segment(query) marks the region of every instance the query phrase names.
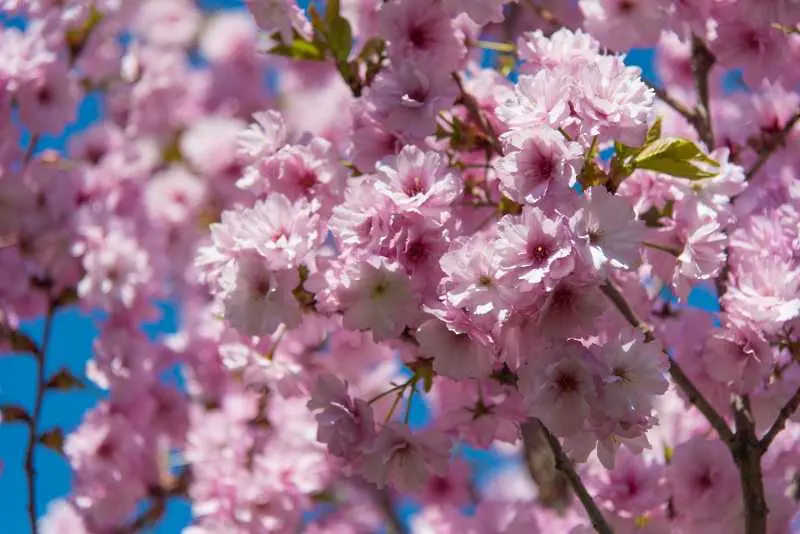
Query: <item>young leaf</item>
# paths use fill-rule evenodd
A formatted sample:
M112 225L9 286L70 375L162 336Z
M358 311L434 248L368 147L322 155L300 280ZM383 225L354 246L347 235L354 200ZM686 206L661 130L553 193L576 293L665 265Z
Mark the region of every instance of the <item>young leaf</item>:
M57 427L46 432L39 436L38 441L48 448L60 454L63 454L64 440L64 436L63 431Z
M353 41L352 29L350 23L344 17L339 17L330 22L327 38L329 47L335 59L343 62L347 60L351 50Z
M657 140L645 146L638 154L633 157L633 165L637 168L646 169L671 175L695 180L712 177L717 174L699 166L699 164L712 168L718 168L720 164L707 155L693 142L687 139L677 138L666 138Z
M662 127L662 121L661 117L658 117L652 126L648 130L646 135L645 146L649 145L653 143L661 137Z
M340 18L340 0L328 0L326 4L325 13L325 18L329 28L332 24L336 19Z
M17 405L2 405L0 408L0 423L17 422L23 421L24 422L28 422L32 419L24 407Z
M320 48L318 44L306 41L301 38L295 38L290 44L280 43L269 50L269 53L296 59L300 59L316 61L323 61L325 58L324 50Z
M66 391L76 389L83 389L85 386L78 378L73 375L64 367L49 379L46 385L47 389L52 389Z

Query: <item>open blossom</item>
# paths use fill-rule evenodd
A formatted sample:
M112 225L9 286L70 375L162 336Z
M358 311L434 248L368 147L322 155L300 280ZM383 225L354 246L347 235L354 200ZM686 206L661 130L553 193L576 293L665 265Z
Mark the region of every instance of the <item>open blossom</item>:
M574 64L577 69L587 62L593 61L599 54L599 43L591 35L580 30L574 31L562 28L547 36L540 30L523 34L518 41L518 54L524 62L523 69L533 73L537 70L563 68Z
M488 245L486 236L476 234L455 244L440 260L440 264L445 274L440 287L445 293L447 301L454 307L465 308L479 315L490 313L502 313L511 296L511 291L503 284L499 283L500 269L499 259Z
M591 260L595 268L599 269L608 263L618 268L632 269L640 264L640 248L644 235L644 224L634 218L634 213L628 202L609 193L603 187L592 187L585 194L587 202L574 216L572 222L573 232L588 244Z
M277 271L271 271L268 263L261 256L250 254L239 258L234 269L221 279L220 283L225 293L224 301L225 317L233 327L247 335L268 335L274 332L282 322L294 327L299 323L301 315L299 306L292 292L300 283L297 271L289 269Z
M375 181L375 189L389 198L399 210L434 214L436 209L444 209L451 203L460 191L459 181L454 173L449 169L441 155L435 152L426 152L413 146L407 146L396 156L387 158L376 165Z
M565 140L562 134L546 126L536 128L514 131L504 136L506 154L498 163L498 173L502 190L508 197L517 202L535 203L550 193L563 193L568 188L574 185L581 165L582 151L579 145Z
M362 473L367 479L373 481L380 487L391 485L401 491L414 491L423 489L431 475L445 475L450 444L444 435L434 430L412 434L405 425L391 423L381 429L374 443L364 458Z
M311 33L311 25L301 8L292 0L247 0L248 7L253 15L258 25L263 29L270 32L277 31L285 42L291 42L293 37L292 30L297 30L302 36Z
M395 265L378 259L368 259L355 266L342 287L339 297L343 311L343 325L347 328L355 330L372 330L374 341L381 341L399 336L406 327L414 325L419 315L419 307L416 298L411 289L409 277Z
M456 69L466 50L457 37L450 18L439 3L431 3L424 0L390 0L383 3L379 12L379 23L382 36L388 41L388 53L393 62L413 62L425 71L439 69L450 71ZM435 64L431 61L435 58Z
M471 377L480 378L488 375L493 363L491 351L477 340L470 336L469 331L459 331L434 318L425 322L417 329L416 336L422 353L434 358L433 367L438 374L456 379L462 379Z
M576 342L566 342L564 346L545 356L546 362L531 362L523 372L524 395L532 413L541 419L549 429L559 435L567 435L577 432L584 426L592 403L596 401L597 392L592 369L592 355Z
M667 11L663 4L655 0L580 0L579 5L586 19L584 24L587 30L595 36L605 46L611 49L616 50L638 47L652 46L656 43L663 25L663 18L667 15Z
M245 154L255 162L260 158L267 157L273 155L286 143L288 136L283 118L280 113L272 110L254 113L253 118L255 122L250 124L246 130L239 132L238 137L240 152Z
M708 440L701 437L696 437L679 445L675 450L668 468L668 477L676 511L694 519L712 520L721 518L740 499L739 492L738 474L732 456L723 443L718 440Z
M437 114L452 105L457 95L457 86L446 71L436 70L429 72L424 71L412 63L404 62L380 73L364 96L374 108L374 115L388 129L412 140L418 140L434 133Z
M361 399L352 399L347 393L347 385L333 375L321 375L316 383L311 398L308 403L308 409L317 412L315 417L318 424L317 439L328 446L328 450L334 455L345 458L352 456L357 448L368 446L375 433L371 407Z
M559 215L553 218L548 217L538 208L525 206L520 217L506 216L498 224L498 239L495 246L505 276L509 276L521 283L522 290L543 285L551 288L553 283L569 274L575 266L575 260L571 236L565 219Z
M630 341L612 340L603 346L599 357L608 370L608 375L604 378L603 397L603 408L611 415L620 417L632 410L651 405L653 399L666 391L668 386L665 376L667 361L657 343L644 343L640 341Z

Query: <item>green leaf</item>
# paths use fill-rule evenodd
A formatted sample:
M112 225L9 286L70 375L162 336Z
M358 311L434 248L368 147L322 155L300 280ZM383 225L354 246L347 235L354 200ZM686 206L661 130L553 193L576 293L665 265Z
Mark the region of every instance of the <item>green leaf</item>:
M662 121L661 117L658 117L652 126L649 128L646 136L645 145L649 145L653 143L661 137L662 127Z
M325 58L324 50L320 48L318 44L307 41L301 38L295 38L290 44L280 43L269 50L269 53L282 56L298 59L318 61L323 61Z
M0 405L0 423L19 422L29 422L31 419L30 415L24 407L17 405Z
M335 59L342 62L347 60L351 50L353 42L353 37L351 25L344 17L339 17L330 22L329 31L327 35L327 39L329 47Z
M645 146L633 159L633 164L636 168L645 169L694 180L712 177L718 173L706 169L709 168L719 168L719 163L708 156L692 141L680 138L666 138L657 140Z
M76 377L69 372L66 368L63 368L49 379L46 385L47 389L53 389L63 391L78 389L84 389L85 387L83 383Z
M340 17L340 0L328 0L325 11L325 19L329 27L331 26L334 21Z
M46 432L39 436L38 440L41 444L54 451L60 454L63 454L64 440L64 432L59 428L55 428Z

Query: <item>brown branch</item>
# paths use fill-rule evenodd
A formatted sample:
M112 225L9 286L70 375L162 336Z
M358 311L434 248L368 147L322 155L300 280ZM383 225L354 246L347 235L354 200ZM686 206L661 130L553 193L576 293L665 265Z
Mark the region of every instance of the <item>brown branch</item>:
M647 343L654 341L655 338L651 327L645 322L640 319L624 297L610 280L608 278L600 287L601 291L608 297L630 325L641 331L644 336L644 342Z
M711 113L709 93L709 72L717 60L700 37L692 34L691 47L692 52L691 61L692 67L695 77L695 87L698 97L698 105L695 112L699 119L695 127L699 127L698 134L709 150L713 150L715 146L711 117Z
M724 419L694 385L678 364L669 354L665 352L670 362L669 373L675 383L686 395L689 402L697 408L708 420L711 425L717 432L720 438L727 443L732 443L733 434ZM612 302L631 326L643 332L645 344L655 340L652 327L645 322L641 320L623 296L609 279L600 288Z
M800 387L789 400L781 409L775 421L761 440L759 446L762 455L766 452L771 444L777 436L784 428L789 418L800 406Z
M38 423L40 418L46 386L45 379L45 372L46 356L49 344L55 310L55 306L50 304L45 318L43 335L41 347L35 350L36 379L34 394L33 409L27 422L29 429L29 435L25 453L24 469L28 482L28 512L32 534L38 534L38 529L36 503L36 486L35 451L38 440Z
M554 455L556 469L564 475L581 502L588 515L595 530L599 534L613 534L613 531L605 519L601 511L587 490L579 476L575 470L572 462L564 451L556 437L539 421L547 441Z
M787 138L791 131L800 119L800 110L794 114L779 132L775 134L762 150L760 150L758 158L754 164L746 173L747 180L751 180L760 169L765 165L769 158L773 155L777 148L784 145Z
M765 496L762 470L761 465L761 448L755 432L755 424L748 397L744 395L733 399L732 407L736 426L736 432L731 449L739 471L743 493L742 497L745 510L745 533L750 534L766 534L767 528L767 516L769 512Z

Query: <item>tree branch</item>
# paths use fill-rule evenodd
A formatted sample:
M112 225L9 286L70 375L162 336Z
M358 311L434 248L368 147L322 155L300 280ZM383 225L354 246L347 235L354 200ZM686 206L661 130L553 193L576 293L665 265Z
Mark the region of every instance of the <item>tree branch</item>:
M761 463L761 448L755 432L755 424L748 396L734 397L732 405L736 430L733 445L731 449L739 471L743 493L742 497L745 510L745 533L750 534L766 534L768 509L765 496Z
M722 440L729 444L733 442L733 434L724 419L694 385L678 364L669 354L665 352L669 360L669 373L674 382L686 395L689 402L697 408L706 418ZM645 337L644 342L648 343L655 340L652 328L645 322L641 320L623 296L610 280L606 280L601 289L622 314L630 325L644 333Z
M558 440L538 419L544 434L555 458L555 465L557 470L563 473L578 497L586 511L594 528L598 534L613 534L613 531L605 519L602 513L587 490L573 466L572 462L565 453Z
M701 139L706 145L709 151L713 150L715 146L711 117L711 113L709 93L709 73L716 60L714 56L701 38L693 34L691 42L692 54L691 61L695 79L695 87L698 97L698 105L694 113L698 118L695 126Z
M36 380L34 394L33 408L28 420L29 432L29 438L26 446L24 468L28 482L28 512L32 534L38 534L38 528L36 502L36 474L34 458L36 446L38 441L38 422L40 418L46 386L45 381L45 372L46 356L50 339L55 310L55 306L51 303L48 307L44 325L44 329L41 347L35 350Z
M785 427L787 421L800 406L800 387L789 400L781 409L776 419L759 443L759 447L762 455L766 452L771 444L777 436Z
M791 131L800 119L800 110L794 114L784 126L766 145L759 153L758 158L754 164L746 173L747 180L751 180L760 169L765 165L769 158L773 155L777 148L784 145L787 138Z

